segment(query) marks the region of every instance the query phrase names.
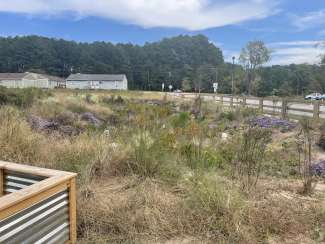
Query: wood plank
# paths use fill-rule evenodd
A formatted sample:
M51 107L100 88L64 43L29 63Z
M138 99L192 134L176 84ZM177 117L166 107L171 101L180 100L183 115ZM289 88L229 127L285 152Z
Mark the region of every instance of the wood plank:
M282 105L281 107L279 106L267 105L263 105L264 108L268 108L277 109L281 110L282 109Z
M313 109L309 110L310 109L304 109L298 108L288 107L288 111L295 111L309 113L313 113Z
M4 195L4 170L0 168L0 197Z
M62 175L58 176L54 176L34 184L27 187L23 189L7 195L1 197L0 206L0 213L1 213L5 210L20 203L28 200L29 199L41 194L42 193L58 185L66 184L71 179L71 175ZM0 220L2 215L0 214Z
M18 202L15 204L8 206L4 209L0 210L0 220L2 220L8 217L17 213L22 210L27 208L51 196L57 193L67 189L68 185L68 181L67 181L41 192L38 194L34 195L29 198L25 199L22 201ZM0 199L2 200L6 197L4 197ZM7 195L9 196L13 194L14 193Z
M26 165L8 162L2 161L0 161L0 168L8 170L15 171L23 173L36 175L48 177L56 175L63 175L63 174L72 176L70 177L72 178L76 176L76 174L74 173L56 170L51 169L41 168L33 166Z
M73 179L70 179L69 192L69 207L70 225L70 240L72 243L76 243L77 241L77 222L76 217L77 219L76 210L76 182L75 178L71 178Z

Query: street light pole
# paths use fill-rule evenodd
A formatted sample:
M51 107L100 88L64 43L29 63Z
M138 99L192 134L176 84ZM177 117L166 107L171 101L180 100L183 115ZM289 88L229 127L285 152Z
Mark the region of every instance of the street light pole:
M147 85L148 83L147 88L149 88L149 90L151 90L150 77L150 72L148 69L147 74Z
M232 95L234 95L234 70L235 56L233 56L232 59L233 63L232 61Z
M218 68L217 66L215 70L216 74L215 72L216 78L215 82L217 83L218 81Z

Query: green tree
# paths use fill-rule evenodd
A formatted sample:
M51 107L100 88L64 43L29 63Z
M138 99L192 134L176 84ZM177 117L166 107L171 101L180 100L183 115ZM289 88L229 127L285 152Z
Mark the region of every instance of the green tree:
M185 77L182 81L182 90L186 92L189 92L193 90L193 88L192 81L187 77Z
M271 59L271 54L270 50L266 47L263 41L251 41L247 43L247 44L241 51L241 53L239 59L240 61L243 65L246 71L247 75L246 79L247 81L247 90L248 94L251 94L251 84L254 79L255 79L256 73L256 69Z
M125 73L129 81L129 87L132 89L149 89L160 90L162 82L171 83L176 88L181 88L183 78L188 77L193 82L197 69L202 65L208 64L214 67L223 63L223 58L221 50L209 42L208 38L202 35L190 36L184 35L171 38L166 38L158 42L148 43L142 46L130 44L114 44L107 42L81 43L35 36L14 37L0 38L0 72L16 72L35 71L63 77L67 77L71 72L76 73Z

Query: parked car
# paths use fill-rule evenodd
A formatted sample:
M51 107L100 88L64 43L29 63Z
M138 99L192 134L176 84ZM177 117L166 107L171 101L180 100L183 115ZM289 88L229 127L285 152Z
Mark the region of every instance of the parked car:
M310 94L306 96L305 97L306 100L319 100L323 99L323 95L319 93L313 93L311 94Z
M182 93L182 90L178 89L173 91L176 93Z

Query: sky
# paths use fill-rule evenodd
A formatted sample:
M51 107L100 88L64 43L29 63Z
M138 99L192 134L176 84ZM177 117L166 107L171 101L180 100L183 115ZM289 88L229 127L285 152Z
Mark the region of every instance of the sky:
M212 43L222 49L226 61L230 61L232 56L236 57L237 62L240 51L248 41L263 40L272 51L272 58L268 65L278 64L283 65L294 63L301 63L318 64L320 60L320 55L325 53L325 26L325 0L117 0L0 0L0 36L37 35L78 41L82 42L107 41L115 43L132 43L142 45L147 42L159 41L163 38L185 34L190 35L203 34L207 36Z

